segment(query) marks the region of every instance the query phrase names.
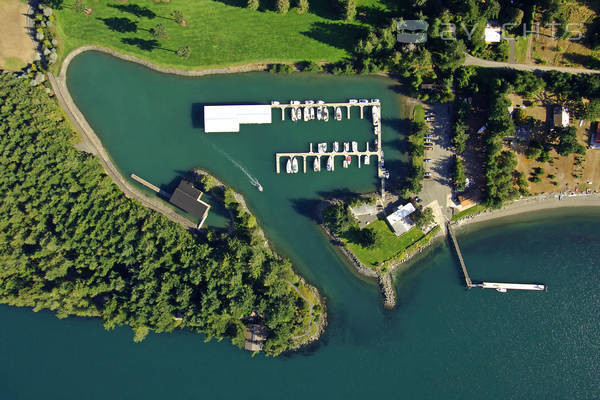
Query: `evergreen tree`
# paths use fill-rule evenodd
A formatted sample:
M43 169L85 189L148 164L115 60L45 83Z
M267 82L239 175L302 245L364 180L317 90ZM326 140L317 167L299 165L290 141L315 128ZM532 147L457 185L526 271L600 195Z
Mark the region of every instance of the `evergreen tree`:
M251 10L257 10L259 7L259 0L248 0L247 4L247 8Z
M308 12L309 8L309 1L307 0L298 0L297 11L298 14L304 14Z
M277 0L276 5L276 11L281 14L284 14L288 12L290 7L290 0Z
M356 15L356 0L343 0L344 2L344 19L347 21L353 21Z

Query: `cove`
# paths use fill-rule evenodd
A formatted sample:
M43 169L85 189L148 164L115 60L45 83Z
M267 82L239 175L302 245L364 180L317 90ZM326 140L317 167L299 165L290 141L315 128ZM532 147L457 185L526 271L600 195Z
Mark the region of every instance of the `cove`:
M273 152L304 150L309 142L370 138L369 124L356 116L330 131L316 123L311 125L286 123L243 128L239 134L205 135L195 121L197 104L244 103L307 98L331 100L359 97L378 97L382 101L386 163L395 163L399 174L407 158L402 149L406 100L398 97L391 80L373 77L281 76L257 73L191 79L168 76L98 53L87 52L73 59L67 80L74 99L125 176L132 172L168 187L177 176L195 165L211 171L245 195L249 205L278 251L291 258L296 268L327 297L329 326L321 341L299 353L275 359L254 357L223 342L203 343L201 336L183 332L149 336L142 344L135 344L127 327L106 333L98 321L73 318L60 321L50 314L0 306L3 327L0 334L0 386L6 398L24 399L51 398L234 398L396 398L469 399L490 398L593 398L600 395L598 311L600 304L597 230L600 222L600 211L587 209L528 215L466 230L458 236L473 278L545 282L549 293L512 293L504 296L493 291L465 291L454 256L443 244L416 261L411 270L397 280L398 306L392 311L383 310L376 286L356 278L317 228L311 216L315 200L336 191L367 191L375 189L374 168L336 168L335 174L275 175ZM266 188L262 194L252 187L242 168Z

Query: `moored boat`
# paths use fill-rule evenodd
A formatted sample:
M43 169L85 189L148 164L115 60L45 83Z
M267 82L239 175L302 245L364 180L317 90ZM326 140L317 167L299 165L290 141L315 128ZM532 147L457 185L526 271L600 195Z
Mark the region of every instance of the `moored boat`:
M352 151L354 152L358 152L358 143L355 141L353 141L352 144Z
M296 111L296 118L297 120L301 120L302 118L302 110L299 108L297 108Z
M367 155L365 155L364 158L364 164L366 165L370 165L370 157Z
M294 156L292 159L292 170L294 174L298 172L298 162L296 158Z
M286 164L286 173L290 174L291 172L292 174L292 162L291 158L289 159L288 160Z
M351 163L351 156L346 156L346 161L348 164L349 166Z
M340 121L342 118L342 112L340 107L336 107L335 110L335 120Z
M317 109L317 118L318 120L322 120L323 116L322 109L323 108L319 106Z
M323 120L327 122L329 119L329 112L328 107L323 107Z
M343 162L343 167L346 168L348 168L348 164L349 165L347 160L345 158Z
M344 142L344 152L349 152L350 150L350 143L348 142Z
M313 168L315 172L319 172L321 170L320 159L319 157L315 157L313 165Z
M292 109L291 112L291 118L293 122L296 122L298 118L297 117L296 109Z
M327 171L332 171L333 169L334 158L333 156L329 156L327 162Z
M303 118L305 122L309 120L310 118L309 111L308 107L304 107L304 116Z
M337 141L333 143L333 150L334 152L338 152L339 150L339 144Z
M318 146L318 151L319 153L323 153L327 152L327 143L319 143Z
M315 119L315 109L311 107L310 110L310 119L313 120Z

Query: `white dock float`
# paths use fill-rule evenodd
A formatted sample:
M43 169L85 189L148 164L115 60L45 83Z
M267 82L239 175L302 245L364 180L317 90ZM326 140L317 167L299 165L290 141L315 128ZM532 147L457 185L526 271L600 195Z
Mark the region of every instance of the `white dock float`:
M523 290L538 291L542 291L546 290L546 286L542 284L533 284L511 283L487 282L482 282L480 287L486 289L495 289L499 291L514 290Z

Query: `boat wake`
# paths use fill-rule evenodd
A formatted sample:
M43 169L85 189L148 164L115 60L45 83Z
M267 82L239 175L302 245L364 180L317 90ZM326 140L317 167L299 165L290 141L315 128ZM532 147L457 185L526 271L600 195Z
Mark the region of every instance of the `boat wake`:
M209 142L213 148L223 155L223 156L233 164L248 177L249 181L251 185L256 187L261 191L262 191L262 187L259 182L257 178L254 177L239 163L226 152L221 149L213 144Z

